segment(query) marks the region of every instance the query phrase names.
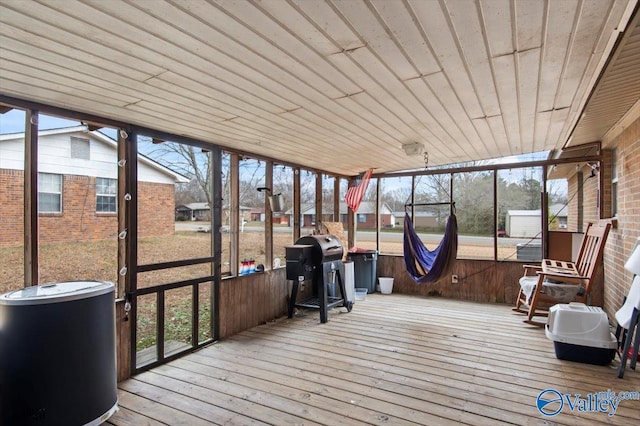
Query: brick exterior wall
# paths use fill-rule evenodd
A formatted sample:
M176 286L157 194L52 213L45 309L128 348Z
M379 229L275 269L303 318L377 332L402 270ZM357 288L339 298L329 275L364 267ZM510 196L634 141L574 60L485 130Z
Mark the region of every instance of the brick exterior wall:
M583 230L578 230L578 223L579 205L578 196L571 198L573 194L578 194L578 178L580 174L575 175L568 179L568 194L570 201L567 207L567 232L580 232Z
M117 233L117 219L115 214L104 214L96 215L95 210L95 178L86 176L64 175L62 185L63 190L62 207L62 213L39 213L39 240L41 244L69 241L95 240L115 237Z
M622 298L628 293L632 280L632 274L623 267L630 254L636 240L640 235L640 166L640 117L622 132L611 144L611 148L617 148L616 159L618 166L618 189L617 201L618 205L617 228L611 231L605 251L605 272L604 307L611 319L622 302ZM611 209L611 194L607 200L605 192L604 210L608 216ZM604 186L611 188L611 171L605 175Z
M582 180L583 193L581 199L578 195L568 204L568 231L575 232L583 232L589 222L597 222L601 218L606 219L612 216L612 168L613 150L605 149L602 154L602 159L597 177L591 177L591 167L583 163L580 172L571 177L568 182L568 195L578 194L578 179ZM622 297L619 291L612 288L612 283L624 279L616 271L622 268L623 263L621 250L614 241L620 238L612 228L608 238L604 256L605 267L600 271L592 289L592 305L602 306L610 310L617 305L612 301L618 296ZM622 262L621 264L613 268L605 266ZM580 228L578 219L580 214L582 215L582 225ZM611 294L607 303L607 293Z
M568 180L568 193L570 198L573 194L577 194L571 201L568 206L567 231L574 232L584 232L588 223L598 221L600 217L609 217L611 209L607 209L602 203L601 199L608 195L609 207L611 198L609 187L601 196L599 189L599 185L600 179L605 179L606 173L609 173L609 183L611 182L610 171L605 171L601 170L595 177L590 177L591 173L591 167L585 165L581 168L581 172L574 175ZM582 180L582 197L579 193L579 184L578 180ZM582 214L582 222L578 221ZM612 166L609 160L609 169Z
M39 240L40 244L69 241L86 241L116 238L118 232L117 225L117 215L113 213L96 213L96 178L87 176L63 175L63 186L62 213L40 213L39 218ZM140 182L138 190L139 194L139 221L138 225L139 237L160 236L171 235L174 231L174 185ZM0 171L0 224L0 247L19 246L23 244L24 225L23 221L24 207L23 189L24 179L23 170L4 170Z
M596 222L602 217L607 217L609 215L601 216L600 211L601 211L599 199L600 194L599 187L599 181L600 177L597 173L595 177L589 177L591 173L590 167L586 167L583 172L583 200L582 204L583 222L581 232L585 230L588 223L591 222Z
M24 171L0 169L0 247L22 245L24 237L23 233L24 215L23 193L24 177Z
M611 183L612 179L612 161L613 151L609 149L605 149L602 153L602 158L600 170L601 178L604 186L601 189L601 211L602 217L609 218L607 217L612 217L612 187Z
M174 185L143 182L139 182L138 187L138 237L142 238L154 236L163 236L172 235L175 230L175 200L174 202L175 189Z

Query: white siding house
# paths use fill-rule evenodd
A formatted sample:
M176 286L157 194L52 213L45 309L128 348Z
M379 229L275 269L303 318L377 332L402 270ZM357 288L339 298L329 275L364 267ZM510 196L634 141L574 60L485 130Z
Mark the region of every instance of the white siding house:
M88 131L84 125L66 128L40 131L38 137L38 163L39 172L66 175L73 175L99 177L113 179L117 179L117 142L99 131ZM0 169L24 170L24 133L0 134ZM142 155L138 155L138 182L172 184L189 182L185 177Z
M38 198L39 228L41 240L50 243L107 239L117 235L118 188L117 181L118 173L117 142L101 132L88 130L83 125L65 128L41 131L38 135ZM175 229L174 219L175 203L175 184L189 181L185 177L142 155L138 155L138 234L143 237L172 235ZM25 140L24 132L0 135L0 218L0 246L20 245L23 241L24 172Z

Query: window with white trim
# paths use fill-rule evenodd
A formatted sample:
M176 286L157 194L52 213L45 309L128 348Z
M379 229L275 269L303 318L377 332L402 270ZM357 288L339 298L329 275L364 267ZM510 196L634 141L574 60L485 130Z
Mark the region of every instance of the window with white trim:
M96 178L96 213L113 213L117 212L117 179L101 178Z
M38 173L38 213L62 213L62 175L46 173Z

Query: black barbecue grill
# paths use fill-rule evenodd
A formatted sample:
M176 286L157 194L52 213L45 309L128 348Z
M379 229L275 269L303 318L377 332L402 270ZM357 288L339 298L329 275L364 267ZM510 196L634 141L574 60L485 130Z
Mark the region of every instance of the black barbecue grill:
M319 309L321 322L327 323L327 311L333 307L340 306L346 307L347 311L351 311L353 303L347 301L344 283L342 279L344 272L344 267L342 263L343 248L339 239L332 235L308 235L298 239L294 245L286 246L286 267L287 279L293 281L292 291L289 306L288 317L292 318L295 307L304 308ZM312 294L311 298L301 301L296 300L299 285L308 279L312 280Z

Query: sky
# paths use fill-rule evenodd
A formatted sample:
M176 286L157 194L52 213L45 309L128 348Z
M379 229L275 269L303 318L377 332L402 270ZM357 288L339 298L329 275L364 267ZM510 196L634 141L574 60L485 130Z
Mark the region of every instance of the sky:
M24 110L14 109L4 114L0 114L0 134L15 133L22 133L25 129L25 114ZM81 122L41 114L39 116L39 130L45 130L76 126L81 124ZM101 129L102 132L115 139L115 129L105 129Z
M25 111L14 109L6 113L0 115L0 134L13 133L20 133L25 131ZM46 129L58 128L75 126L80 124L79 122L40 114L39 119L39 127L41 130Z

